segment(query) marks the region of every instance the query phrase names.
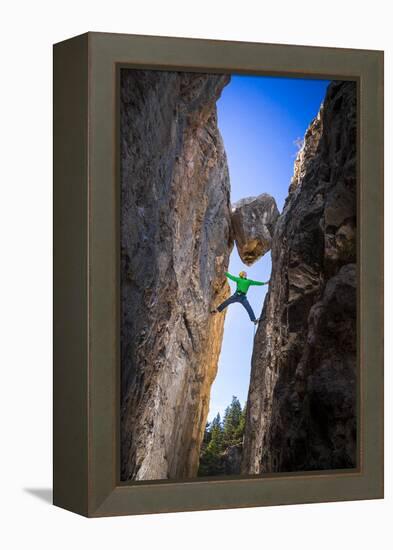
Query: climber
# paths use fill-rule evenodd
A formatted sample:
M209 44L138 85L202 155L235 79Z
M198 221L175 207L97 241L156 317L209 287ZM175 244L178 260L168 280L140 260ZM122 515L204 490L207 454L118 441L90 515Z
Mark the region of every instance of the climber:
M239 277L236 277L225 271L226 276L237 283L237 287L235 293L222 303L215 309L210 312L213 314L215 314L221 311L231 304L237 302L241 303L247 311L251 321L255 324L259 323L259 319L256 319L255 315L251 306L247 299L246 295L248 290L250 286L255 285L259 286L264 285L269 283L269 281L265 282L254 281L250 279L247 279L247 274L244 270L239 273Z

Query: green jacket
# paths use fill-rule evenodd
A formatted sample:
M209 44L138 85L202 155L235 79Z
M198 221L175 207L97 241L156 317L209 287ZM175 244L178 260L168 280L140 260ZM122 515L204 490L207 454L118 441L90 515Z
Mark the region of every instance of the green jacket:
M236 282L237 284L237 288L236 290L245 294L246 294L250 286L254 285L259 286L261 286L268 283L255 281L246 278L236 277L225 271L225 275L230 279Z

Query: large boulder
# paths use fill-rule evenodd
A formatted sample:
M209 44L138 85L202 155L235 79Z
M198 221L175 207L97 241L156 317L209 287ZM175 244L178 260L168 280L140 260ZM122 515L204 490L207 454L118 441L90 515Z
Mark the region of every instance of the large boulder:
M233 235L235 240L238 252L241 259L246 265L251 265L265 254L271 249L275 226L279 213L275 200L271 195L264 193L256 197L252 197L244 198L232 205L232 213L231 218Z

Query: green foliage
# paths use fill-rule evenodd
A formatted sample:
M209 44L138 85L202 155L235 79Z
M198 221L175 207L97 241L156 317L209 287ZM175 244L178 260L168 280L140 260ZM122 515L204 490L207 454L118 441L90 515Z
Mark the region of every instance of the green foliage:
M200 461L198 476L207 476L224 474L223 456L228 447L241 444L243 438L245 422L245 408L243 410L237 397L233 396L231 404L226 408L223 421L222 422L219 412L211 423L207 423L201 448Z
M233 396L232 400L231 405L227 407L225 412L223 424L223 440L225 447L236 444L241 443L242 436L243 434L239 431L242 415L242 408L240 403L237 397Z
M211 435L210 441L206 449L214 454L218 454L222 451L223 443L223 426L221 422L220 414L218 413L216 417L213 420L210 433Z

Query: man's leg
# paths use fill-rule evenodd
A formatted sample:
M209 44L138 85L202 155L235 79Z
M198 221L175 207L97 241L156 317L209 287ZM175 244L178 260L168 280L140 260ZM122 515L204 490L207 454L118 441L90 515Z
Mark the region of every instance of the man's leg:
M244 307L247 311L251 321L254 322L256 321L256 318L252 308L245 295L243 298L242 296L241 302Z
M238 298L236 294L234 294L231 296L222 303L216 308L219 313L229 305L233 303L238 301Z

